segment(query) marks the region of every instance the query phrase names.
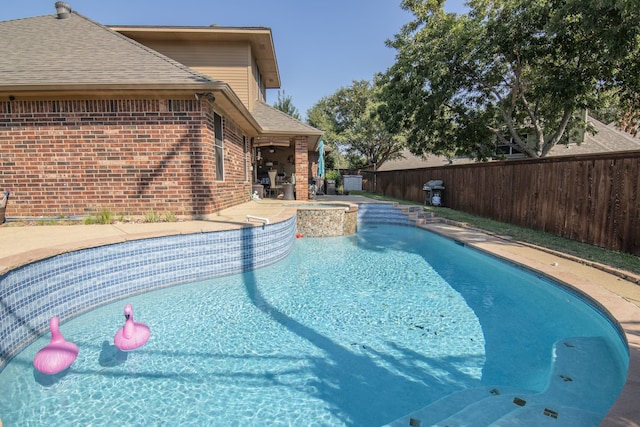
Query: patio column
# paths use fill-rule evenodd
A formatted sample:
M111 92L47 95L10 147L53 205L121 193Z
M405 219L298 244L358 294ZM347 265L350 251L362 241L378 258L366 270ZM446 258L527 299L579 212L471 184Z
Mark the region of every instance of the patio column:
M296 200L308 200L309 174L308 151L308 137L303 137L299 136L295 138L295 151L294 153L295 163L296 185L295 183Z

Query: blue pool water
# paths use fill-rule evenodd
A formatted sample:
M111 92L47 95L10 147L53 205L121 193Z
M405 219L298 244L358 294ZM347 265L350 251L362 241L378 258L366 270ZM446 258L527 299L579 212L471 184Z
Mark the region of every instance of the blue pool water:
M247 273L163 289L106 305L61 324L61 332L81 348L78 358L68 371L51 378L37 373L32 366L33 355L50 340L47 333L15 357L0 374L0 417L4 426L127 425L372 426L389 424L452 394L476 389L509 390L529 401L552 399L543 405L559 404L561 416L581 410L597 425L624 384L629 357L615 326L577 296L536 276L422 230L406 227L361 225L357 236L298 240L291 255L276 264ZM113 348L113 336L123 322L122 310L126 302L134 306L136 320L147 323L153 332L147 345L126 354ZM559 378L568 390L549 385Z

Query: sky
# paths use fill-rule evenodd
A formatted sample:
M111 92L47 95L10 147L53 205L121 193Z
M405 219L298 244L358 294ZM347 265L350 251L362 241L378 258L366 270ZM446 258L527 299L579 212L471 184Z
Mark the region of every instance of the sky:
M400 8L400 0L141 0L66 0L73 10L103 25L210 26L271 27L281 83L280 93L288 97L305 120L307 111L321 99L358 80L372 80L376 73L385 71L394 63L396 51L385 46L385 41L397 34L402 26L411 20L412 15ZM0 21L55 14L55 0L1 0ZM464 12L464 0L446 0L445 9L451 12ZM278 97L278 89L268 89L266 102L272 106Z

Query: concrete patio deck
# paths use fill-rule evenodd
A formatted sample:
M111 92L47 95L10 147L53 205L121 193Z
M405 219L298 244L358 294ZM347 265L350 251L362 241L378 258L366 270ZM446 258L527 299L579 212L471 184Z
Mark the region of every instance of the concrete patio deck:
M583 291L603 305L621 323L629 343L630 363L626 386L601 426L640 426L640 326L640 276L587 263L579 259L568 257L476 230L440 222L423 225L425 229L462 242L470 246L535 270ZM209 216L201 220L164 223L127 223L104 225L3 226L0 231L4 244L0 246L0 274L29 263L70 251L138 239L171 235L207 232L251 226L262 226L260 222L247 220L247 215L267 218L271 222L278 222L295 214L294 202L271 200L259 200L245 203ZM355 203L376 201L358 196L318 196L317 201L346 202Z

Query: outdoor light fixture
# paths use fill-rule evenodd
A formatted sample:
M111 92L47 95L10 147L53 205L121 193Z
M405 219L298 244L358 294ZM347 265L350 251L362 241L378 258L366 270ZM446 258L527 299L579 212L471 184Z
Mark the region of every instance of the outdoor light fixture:
M257 148L256 158L256 162L257 160L258 162L262 160L262 157L260 148Z

